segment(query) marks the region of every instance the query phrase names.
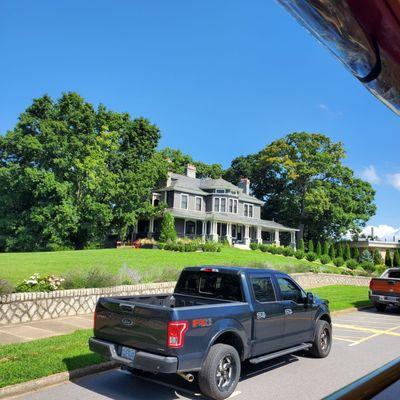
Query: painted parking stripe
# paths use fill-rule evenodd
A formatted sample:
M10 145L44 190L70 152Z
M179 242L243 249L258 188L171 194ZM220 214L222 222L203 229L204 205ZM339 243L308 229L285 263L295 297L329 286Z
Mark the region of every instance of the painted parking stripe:
M399 329L400 329L400 325L398 325L394 327L387 330L384 330L366 327L353 325L341 324L334 324L334 327L345 328L346 328L357 331L369 332L375 334L385 334L400 337L400 333L393 332L394 330Z

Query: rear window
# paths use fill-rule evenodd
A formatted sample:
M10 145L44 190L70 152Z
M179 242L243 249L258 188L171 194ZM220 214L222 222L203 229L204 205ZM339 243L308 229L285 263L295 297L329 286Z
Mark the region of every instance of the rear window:
M399 279L400 279L400 270L391 270L393 271L389 271L388 276L388 278Z
M183 271L178 281L175 291L175 293L219 299L223 300L238 301L243 302L243 297L241 287L240 277L238 275L213 272L191 271Z

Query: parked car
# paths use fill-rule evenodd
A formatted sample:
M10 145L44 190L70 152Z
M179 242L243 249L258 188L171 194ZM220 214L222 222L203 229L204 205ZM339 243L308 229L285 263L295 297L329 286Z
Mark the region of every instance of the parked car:
M382 274L380 278L373 278L370 283L369 299L373 302L375 306L378 311L385 311L388 305L400 306L400 268L389 268Z
M90 349L130 370L142 370L157 373L178 374L189 382L194 380L194 372L198 372L198 381L201 391L207 396L214 399L225 399L233 393L240 377L242 361L247 360L253 364L300 351L307 351L315 357L322 358L328 356L331 348L332 336L331 318L327 302L307 293L290 276L277 271L238 267L188 267L182 271L173 294L146 296L100 298L96 306L94 324L94 336L89 341Z

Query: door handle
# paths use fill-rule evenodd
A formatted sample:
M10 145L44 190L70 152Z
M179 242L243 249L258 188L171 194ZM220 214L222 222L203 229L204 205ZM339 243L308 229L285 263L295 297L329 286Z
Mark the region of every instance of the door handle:
M292 315L293 314L293 310L289 308L286 308L285 311L285 315Z

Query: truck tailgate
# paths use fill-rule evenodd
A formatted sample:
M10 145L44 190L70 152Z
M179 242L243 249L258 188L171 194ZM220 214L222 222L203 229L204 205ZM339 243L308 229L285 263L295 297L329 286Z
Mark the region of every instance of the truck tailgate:
M167 307L147 304L115 298L100 298L97 304L95 316L94 333L96 338L107 340L118 344L146 351L160 353L165 353L167 346L167 328L171 310Z
M373 293L380 294L388 294L390 293L400 295L400 279L382 278L373 278L370 283L370 288Z

